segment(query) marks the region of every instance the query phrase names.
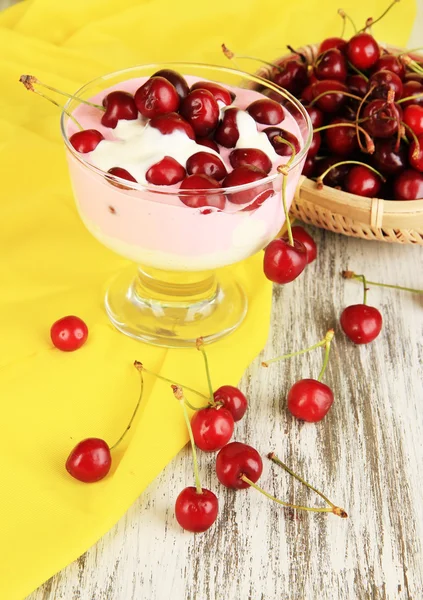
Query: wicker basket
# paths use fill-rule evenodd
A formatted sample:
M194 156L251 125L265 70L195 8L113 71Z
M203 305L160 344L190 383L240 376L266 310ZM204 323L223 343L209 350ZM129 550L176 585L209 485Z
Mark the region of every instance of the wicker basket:
M411 201L394 201L375 198L366 198L324 186L321 190L317 189L317 183L303 176L296 191L295 197L291 207L291 212L293 216L305 222L337 233L360 238L395 243L407 243L423 245L423 199ZM318 52L318 44L305 46L299 49L306 57L309 64L313 64ZM264 68L257 73L264 77L270 76L270 69Z

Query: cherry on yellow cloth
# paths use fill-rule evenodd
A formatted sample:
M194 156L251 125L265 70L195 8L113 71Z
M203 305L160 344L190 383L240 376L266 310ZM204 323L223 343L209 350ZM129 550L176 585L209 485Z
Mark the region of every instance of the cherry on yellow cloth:
M144 400L135 427L115 456L111 476L96 485L84 485L68 477L63 465L72 446L84 437L99 436L113 443L126 425L139 394L139 375L131 364L137 358L153 369L206 392L201 356L195 351L168 351L140 344L116 332L107 320L102 306L105 281L126 262L103 247L85 230L75 210L59 129L59 114L52 105L26 91L17 81L24 72L70 92L86 81L112 70L159 60L189 60L225 64L219 45L224 42L235 50L270 59L283 53L286 45L313 42L339 32L338 1L282 3L276 0L181 2L126 0L71 0L29 0L0 15L0 168L1 172L0 265L0 352L1 426L0 599L20 600L53 574L80 555L117 521L126 509L188 440L180 409L166 385L146 376ZM268 332L272 288L263 276L260 255L232 268L249 295L249 314L243 326L233 335L209 348L214 384L236 383L265 343ZM53 349L49 337L49 327L54 320L69 313L81 316L90 328L89 341L80 351L68 354ZM403 0L378 28L379 38L404 45L414 16L415 2ZM382 12L386 0L344 3L359 23ZM252 411L259 399L250 398Z

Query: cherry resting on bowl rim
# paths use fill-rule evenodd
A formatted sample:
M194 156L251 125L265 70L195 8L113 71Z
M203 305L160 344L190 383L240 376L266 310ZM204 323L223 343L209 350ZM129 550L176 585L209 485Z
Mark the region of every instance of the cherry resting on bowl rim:
M144 172L168 155L185 167L189 157L206 149L185 133L183 116L176 114L169 119L165 114L152 118L171 123L171 132L166 134L142 119L119 121L114 129L102 127L95 108L70 101L69 108L84 128L97 129L106 137L93 152L80 156L67 141L69 168L78 209L84 224L97 239L110 249L141 266L140 272L142 281L133 286L134 300L137 295L137 311L128 309L119 322L117 315L120 309L111 292L107 296L106 307L112 320L121 330L128 331L126 321L135 319L140 310L148 310L142 294L151 295L161 303L164 291L173 297L172 288L183 284L191 299L208 302L216 292L216 278L210 271L242 260L261 250L278 232L284 220L280 191L283 177L275 170L289 158L275 153L266 135L261 133L267 125L256 122L245 110L253 101L264 97L259 92L224 83L224 87L235 95L234 106L240 109L238 125L240 132L239 141L230 148L219 147L220 155L211 148L206 150L220 159L229 173L233 170L228 156L237 148L255 148L268 153L272 166L269 174L263 179L271 191L256 209L244 210L263 189L262 179L232 190L223 188L211 189L205 194L224 196L224 204L213 202L204 206L192 207L181 201L181 196L191 197L195 190L180 190L181 184L157 186L145 183ZM298 104L287 97L283 111L283 128L296 136L301 147L287 178L287 202L289 207L300 175L310 135L309 121L303 108L296 109L297 122L289 111L289 103ZM92 96L93 85L89 84L78 93L97 105L109 91L120 90L134 94L161 65L137 67L96 82L104 88L100 94ZM186 64L182 73L190 88L195 82L207 80L219 82L221 68L200 65L190 68ZM157 315L151 321L148 334L150 341L163 335L169 345L174 337L176 347L180 344L170 322L157 326ZM125 179L124 188L110 185L103 174L114 167L123 168L137 180L136 184ZM239 297L244 295L232 281L232 293L238 297L238 324L245 314L245 299L239 311ZM73 122L63 117L65 140L77 130ZM251 76L229 69L221 70L232 75L232 83L242 83L241 76L248 80ZM192 323L193 340L200 334L207 340L211 334ZM205 315L205 306L196 305L195 322ZM125 149L124 161L116 150L117 137ZM236 326L225 318L223 325L226 331ZM148 143L148 154L139 142L143 139ZM244 188L247 203L240 203ZM233 194L237 194L236 203L231 201ZM221 114L224 103L218 101ZM152 285L159 278L160 286ZM121 290L128 281L119 284ZM131 335L142 337L132 330Z

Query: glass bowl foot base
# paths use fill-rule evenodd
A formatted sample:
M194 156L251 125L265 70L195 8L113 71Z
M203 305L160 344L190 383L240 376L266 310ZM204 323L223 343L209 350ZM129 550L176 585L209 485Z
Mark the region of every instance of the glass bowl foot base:
M118 274L110 283L105 296L105 307L110 320L117 329L127 335L144 342L169 348L194 347L198 337L202 337L205 343L210 343L218 340L232 332L242 323L247 311L247 299L243 290L229 271L209 272L173 272L141 267L132 267Z

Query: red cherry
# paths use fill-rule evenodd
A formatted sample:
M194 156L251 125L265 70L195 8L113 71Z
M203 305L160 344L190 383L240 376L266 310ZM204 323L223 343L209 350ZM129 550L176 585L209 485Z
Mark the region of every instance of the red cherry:
M357 34L350 39L346 47L346 54L348 59L355 68L362 70L370 69L377 63L380 57L380 48L374 37L367 33L363 32Z
M307 259L307 264L309 264L315 260L317 256L317 247L313 239L307 231L303 227L299 226L292 226L292 234L294 239L300 242L304 245L306 249Z
M347 175L345 181L345 190L350 193L366 197L377 197L381 187L381 178L365 166L359 165L354 165Z
M219 116L219 107L215 98L212 93L204 89L197 89L190 92L182 103L180 111L182 115L191 125L197 135L202 137L206 136L214 130L218 122Z
M353 124L352 122L342 117L336 117L330 121L331 125L339 124L340 125L326 130L325 135L326 144L331 153L336 154L342 157L346 157L352 154L358 146L357 137L355 128L348 126L342 126L343 123Z
M157 129L164 135L170 135L176 131L180 131L185 133L190 139L195 139L195 134L193 129L190 124L186 121L177 113L169 113L164 115L160 115L151 119L149 122L149 126Z
M295 135L288 131L284 129L277 127L269 127L263 130L263 131L267 136L275 151L279 156L292 156L292 150L290 146L275 138L281 138L291 143L294 147L296 153L300 152L300 145L298 140Z
M222 186L226 188L243 185L258 181L266 177L266 173L252 166L245 165L247 166L241 166L235 169L228 174L223 181ZM271 184L250 187L251 188L238 192L231 192L227 197L229 201L235 204L245 204L251 202L256 198L258 194L262 194L262 192L271 188Z
M263 468L262 460L258 452L252 446L238 442L232 442L223 447L218 454L216 460L216 473L219 480L224 486L234 489L245 489L251 486L240 478L243 474L254 483L260 478Z
M191 91L198 89L204 89L210 92L214 97L216 101L220 101L226 106L230 105L233 101L236 96L224 87L216 83L208 81L198 81L191 86Z
M334 399L332 391L327 385L314 379L302 379L294 384L289 390L287 400L287 407L293 416L304 421L311 422L317 422L322 420L330 409Z
M417 136L423 134L423 107L418 105L413 104L406 107L403 114L403 120L406 125L408 125Z
M71 452L66 462L66 469L70 475L76 479L85 483L94 483L104 478L110 470L112 462L110 450L108 445L104 440L97 438L87 438L77 444Z
M378 138L389 138L398 130L398 124L402 119L402 110L399 105L394 104L381 99L376 99L368 103L363 111L363 126L369 133L371 135Z
M273 125L278 124L284 120L284 114L282 106L277 102L269 98L262 98L264 99L259 99L251 103L246 110L255 121L262 124Z
M350 93L363 97L365 96L368 90L368 82L363 76L356 74L347 76L346 84Z
M84 321L78 317L69 315L58 320L51 326L50 334L53 345L60 350L65 351L74 351L83 346L87 339L88 335L88 328Z
M423 172L423 134L417 137L418 143L418 148L416 153L416 149L417 145L414 139L411 143L409 148L408 157L411 168L412 167L418 171Z
M214 393L214 398L215 402L223 403L223 405L232 415L235 422L240 421L243 417L248 407L248 401L244 394L236 387L229 385L225 385L218 388Z
M76 150L81 153L87 153L93 151L102 140L104 140L104 136L98 131L94 129L85 130L79 131L73 134L69 139L70 142L75 149Z
M336 48L332 48L321 53L317 58L314 67L314 71L317 79L324 79L337 80L345 83L347 76L347 62L344 56L340 50Z
M324 179L324 184L328 186L336 188L338 187L342 187L346 176L350 169L350 165L341 165L333 168L327 174ZM341 162L344 158L337 156L331 156L317 162L316 165L316 171L315 175L319 176L330 167L335 164Z
M313 86L315 82L313 83L308 85L302 90L301 95L301 99L305 104L309 104L314 99L313 90Z
M388 92L392 91L394 94L394 99L398 100L402 97L403 85L399 76L392 72L385 70L374 73L370 78L368 84L368 90L374 88L371 94L371 98L388 99Z
M275 69L271 78L274 83L295 95L299 95L308 82L307 67L300 57L291 55L291 56L279 62L279 69Z
M215 179L215 180L219 181L227 175L226 169L221 159L213 154L206 152L197 152L188 159L186 165L188 175L204 174Z
M187 96L189 92L189 87L184 77L177 72L171 69L161 69L152 75L152 77L161 77L165 79L171 83L175 88L181 100Z
M322 126L324 122L324 113L318 108L314 106L305 106L305 108L309 115L313 128L318 128Z
M335 80L322 80L313 84L311 89L313 100L322 94L325 94L316 101L316 106L326 113L330 113L337 112L345 102L346 97L342 92L347 92L347 86L342 82ZM333 93L326 93L331 92Z
M408 81L403 84L403 89L402 98L406 98L418 96L402 103L404 109L411 105L418 105L423 106L423 95L419 96L419 94L423 94L423 83L416 81Z
M115 128L119 120L134 120L138 118L138 111L132 94L122 91L115 91L106 95L103 100L103 106L107 108L101 119L102 126L103 125L110 128Z
M110 174L121 179L125 179L129 181L137 183L136 179L126 170L122 168L118 167L114 167L106 171ZM128 190L133 188L122 184L115 181L111 178L106 178L106 180L112 185L118 188Z
M162 77L151 77L148 81L141 86L136 92L134 96L135 103L138 110L142 115L148 118L152 118L161 115L177 111L180 103L180 99L174 86L166 79Z
M401 61L395 55L385 54L380 57L372 69L372 73L376 73L377 71L386 70L390 71L398 75L401 80L405 77L405 68Z
M346 48L347 42L343 39L339 37L332 37L325 39L320 45L319 50L319 54L320 54L330 49L331 49L335 48L339 50L343 50Z
M216 142L225 147L230 148L235 146L239 138L239 132L236 119L239 108L229 108L224 111L223 118L216 130L214 136Z
M423 199L423 175L420 173L412 169L407 169L399 174L394 181L393 187L395 199L400 200L408 200Z
M304 269L307 263L307 251L305 246L299 241L294 239L294 246L290 245L286 239L275 239L265 248L264 257L264 273L267 278L274 283L283 284L291 282L299 276Z
M196 533L204 532L212 526L218 515L218 500L215 494L207 489L203 488L201 494L198 493L195 487L186 487L178 496L175 505L175 516L180 526L185 530Z
M343 310L340 320L341 327L348 338L356 344L366 344L372 342L379 334L382 328L382 314L374 307L363 304L358 304L349 306Z
M321 144L321 136L320 132L314 132L313 135L312 139L308 152L308 157L312 157L311 158L316 156L320 148Z
M186 193L179 196L180 200L186 205L192 208L198 208L210 206L223 210L225 205L225 196L216 192L214 193L211 191L221 189L219 182L209 176L200 174L201 175L190 175L183 180L180 187L180 190L184 190Z
M315 158L313 157L307 157L305 161L303 166L302 173L304 176L309 178L313 176L316 164Z
M208 138L203 138L197 137L196 141L198 145L202 145L209 148L214 150L215 152L220 153L220 150L218 145L215 141Z
M235 169L242 166L252 166L266 173L269 173L272 167L272 162L265 152L261 150L253 148L241 148L233 150L230 154L229 159L232 167Z
M405 146L402 143L397 151L396 146L397 142L395 138L390 138L386 139L380 139L375 141L375 151L372 157L372 162L376 169L385 175L394 175L399 173L405 169L407 164L407 154L405 150Z
M186 174L185 168L173 158L169 156L165 156L164 158L150 167L147 171L145 177L148 182L155 185L173 185L183 180Z
M208 407L195 412L191 420L191 426L195 443L201 450L208 452L213 452L220 449L227 444L232 436L234 428L234 420L230 411L223 407Z

